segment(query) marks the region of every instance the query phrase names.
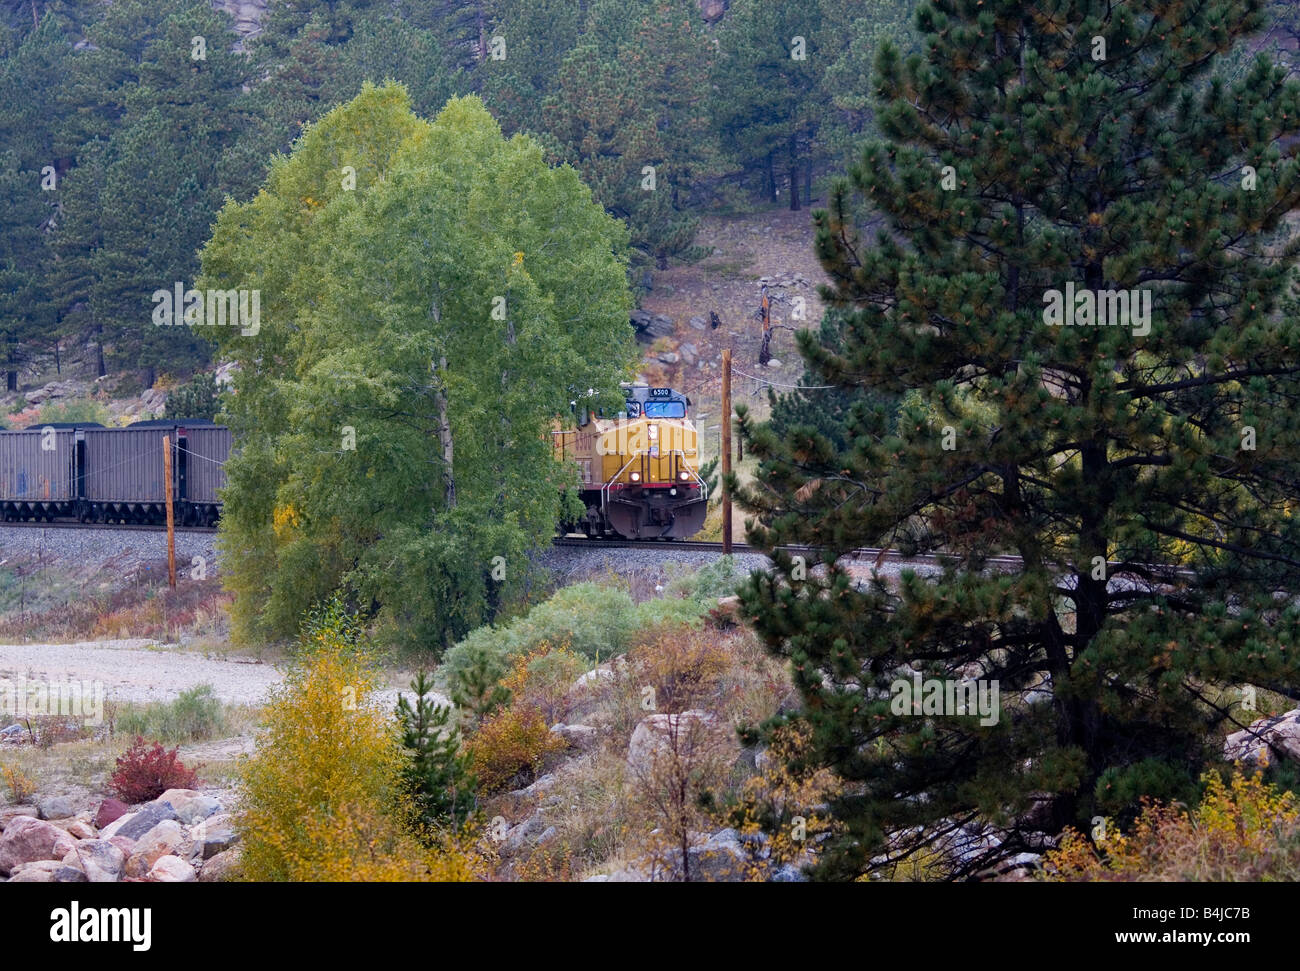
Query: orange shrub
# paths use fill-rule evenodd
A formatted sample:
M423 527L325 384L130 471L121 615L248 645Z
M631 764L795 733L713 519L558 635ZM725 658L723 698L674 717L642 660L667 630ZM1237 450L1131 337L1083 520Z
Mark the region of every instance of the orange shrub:
M516 704L486 718L467 744L474 772L479 782L481 794L489 794L505 789L512 783L528 784L536 777L549 757L565 749L566 743L552 731L539 708L528 704Z
M1200 805L1192 813L1175 806L1146 805L1128 835L1114 830L1094 844L1077 831L1067 829L1058 848L1045 855L1043 877L1054 881L1224 881L1295 880L1300 877L1300 801L1295 794L1264 783L1260 774L1246 777L1237 769L1227 785L1213 772L1201 777L1207 788Z
M573 683L586 670L586 662L565 644L555 647L544 641L538 648L515 659L509 673L499 682L509 693L514 703L535 707L549 725L561 719L567 695Z

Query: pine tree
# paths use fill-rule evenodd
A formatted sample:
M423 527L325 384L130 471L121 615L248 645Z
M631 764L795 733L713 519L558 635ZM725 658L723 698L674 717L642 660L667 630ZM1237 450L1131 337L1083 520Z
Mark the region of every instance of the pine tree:
M743 592L744 607L773 650L791 659L816 762L834 768L846 785L831 808L843 828L821 855L819 876L848 879L910 854L929 854L946 876L971 875L1072 825L1093 833L1093 817L1132 814L1141 797L1188 798L1228 731L1255 717L1239 708L1244 684L1295 695L1300 688L1300 515L1300 320L1279 311L1298 248L1283 219L1300 205L1298 165L1278 144L1300 133L1300 88L1263 57L1231 84L1213 78L1215 61L1263 24L1262 1L1115 5L1087 0L932 0L917 9L927 54L903 59L889 46L877 58L878 124L888 141L870 143L816 220L818 253L834 284L824 295L847 314L839 348L799 339L811 373L848 391L909 395L892 433L885 411L852 414L847 448L798 430L785 441L744 415L741 430L761 463L760 484L741 493L759 521L749 539L766 550L790 542L826 547L824 573L775 551L775 570L756 576ZM863 546L947 554L941 575L912 571L867 581L840 557ZM933 689L968 677L1000 690L988 715L953 714ZM1129 312L1103 293L1120 324L1084 317L1100 291L1132 291ZM885 224L865 239L854 217L856 203L874 205ZM1022 566L1008 572L988 562L993 554L1016 554ZM1059 327L1056 311L1072 289L1073 323Z
M807 167L812 164L811 147L818 110L813 95L832 55L817 46L821 38L822 15L819 5L798 0L735 0L718 33L719 54L715 71L716 95L712 103L716 126L723 134L723 148L750 174L758 177L763 198L776 202L783 176L789 176L790 208L797 210Z
M686 0L651 0L638 4L596 4L579 44L562 60L554 84L554 94L546 99L541 116L542 140L552 146L556 159L573 164L609 211L627 222L640 259L666 269L670 257L693 258L701 255L692 245L699 219L690 211L692 195L701 184L722 172L721 154L705 101L714 52L699 23L698 10Z
M220 161L243 129L240 97L246 69L242 56L232 51L235 40L229 20L202 3L174 3L160 14L133 1L114 6L89 28L94 48L75 59L69 103L91 140L76 148L77 160L63 197L64 224L59 232L61 310L75 321L75 307L89 311L97 341L117 366L140 369L148 386L161 368L189 368L205 360L207 346L190 327L158 327L153 323L151 295L180 281L188 285L198 273L197 252L226 191Z
M476 805L475 784L468 754L461 751L461 734L454 720L454 708L434 701L433 682L424 671L419 671L410 686L415 698L414 705L399 693L397 708L403 743L410 759L404 777L422 823L435 830L460 827L469 819Z

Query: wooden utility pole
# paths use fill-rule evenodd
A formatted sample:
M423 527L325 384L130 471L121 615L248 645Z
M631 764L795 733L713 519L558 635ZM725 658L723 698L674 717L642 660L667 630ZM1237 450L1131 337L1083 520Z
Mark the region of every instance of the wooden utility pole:
M731 379L731 349L723 349L722 354L722 393L721 444L723 539L723 554L731 554L732 548L731 498L727 478L731 472L731 424L732 402Z
M170 436L163 436L164 453L163 458L164 466L165 500L167 535L168 565L169 587L176 588L176 580L173 493L172 486L172 460Z

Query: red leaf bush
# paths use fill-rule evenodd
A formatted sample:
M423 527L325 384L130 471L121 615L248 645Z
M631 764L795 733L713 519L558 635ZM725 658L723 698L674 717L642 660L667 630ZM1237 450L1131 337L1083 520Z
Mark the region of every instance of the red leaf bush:
M116 760L116 767L110 779L110 788L126 803L131 805L154 800L170 788L193 788L197 783L196 772L185 767L178 757L178 747L167 751L158 741L148 746L142 736L137 736L136 740L128 750Z

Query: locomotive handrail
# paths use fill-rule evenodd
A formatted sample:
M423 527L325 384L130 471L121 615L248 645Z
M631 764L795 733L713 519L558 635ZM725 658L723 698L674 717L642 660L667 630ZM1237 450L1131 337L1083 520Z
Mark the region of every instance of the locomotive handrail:
M612 486L634 461L640 457L648 454L648 450L640 450L632 453L627 462L607 481L601 486L601 499L602 513L608 515L608 495ZM685 458L684 449L672 449L668 454L679 456L682 462L702 491L702 501L707 502L709 492L707 483L701 478L696 470L690 467Z
M706 482L701 478L696 470L688 464L683 449L674 449L669 453L679 456L682 464L691 474L694 479L699 485L702 491L702 499L707 502L709 490Z
M621 468L602 486L601 493L602 514L608 515L608 493L613 484L633 462L640 456L647 454L647 450L640 450L642 451L633 452L625 465Z

